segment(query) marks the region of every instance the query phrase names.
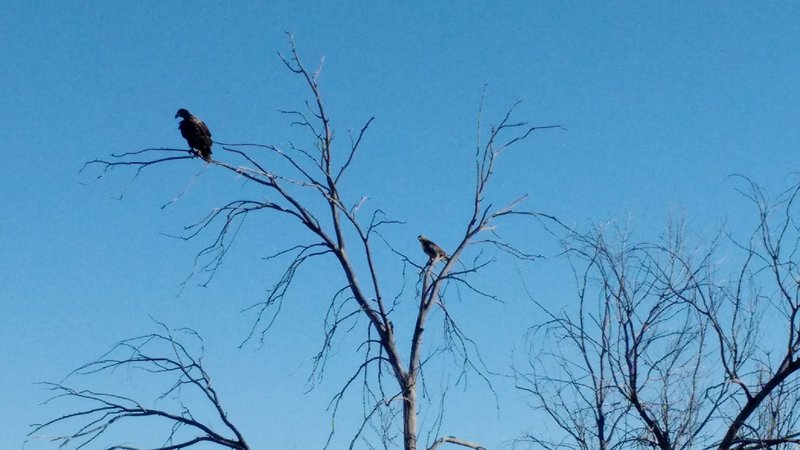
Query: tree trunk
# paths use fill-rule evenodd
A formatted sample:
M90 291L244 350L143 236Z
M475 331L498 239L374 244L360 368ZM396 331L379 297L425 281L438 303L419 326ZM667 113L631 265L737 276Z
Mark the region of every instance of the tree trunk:
M403 398L404 412L404 450L417 450L417 416L416 412L417 406L415 375L410 374L405 383Z

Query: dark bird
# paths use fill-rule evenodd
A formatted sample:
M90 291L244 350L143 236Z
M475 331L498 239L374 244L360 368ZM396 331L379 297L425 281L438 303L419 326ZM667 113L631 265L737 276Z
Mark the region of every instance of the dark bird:
M436 244L422 235L419 235L418 238L424 252L429 258L432 263L435 260L440 258L446 260L448 259L446 252L440 247Z
M181 108L176 113L175 118L181 117L182 119L179 125L179 129L182 135L186 140L192 151L206 161L211 161L211 152L212 140L210 131L204 122L193 115L187 109Z

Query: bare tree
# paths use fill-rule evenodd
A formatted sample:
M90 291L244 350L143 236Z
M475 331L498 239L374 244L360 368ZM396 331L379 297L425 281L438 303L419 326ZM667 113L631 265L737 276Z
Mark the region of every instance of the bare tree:
M798 442L798 381L794 375L800 367L797 313L800 309L797 250L800 235L793 220L798 184L771 201L757 185L748 180L747 197L758 209L755 231L745 244L719 234L706 245L692 244L682 223L672 223L658 242L634 241L627 229L611 234L606 226L584 234L561 227L568 234L563 243L577 282L578 305L550 315L547 321L531 329L531 368L517 371L518 388L530 393L533 403L555 422L567 438L555 438L533 433L525 440L552 448L657 448L662 450L697 448L742 449L780 448ZM741 255L732 277L722 277L734 258L720 256L725 242L733 243L729 251Z
M504 242L493 231L498 219L525 212L516 210L524 195L498 208L486 200L497 158L508 148L528 138L535 130L557 126L534 127L512 119L513 106L500 121L484 130L479 117L475 151L475 181L470 212L449 258L431 257L425 262L396 250L380 232L386 226L399 223L375 208L363 218L366 195L353 200L340 189L374 119L367 120L356 134L350 134L343 153L335 143L333 125L325 107L319 83L320 70L308 70L298 54L291 35L289 55L279 55L286 67L303 81L310 95L304 109L281 111L314 140L313 149L291 144L286 148L270 144L215 144L222 147L221 157L210 162L211 167L236 174L259 188L258 199L238 198L212 211L208 216L188 228L187 240L196 237L204 230L217 229L215 240L198 254L198 264L212 276L231 245L243 220L256 212L269 212L287 217L305 231L308 239L269 257L288 257L292 259L264 300L248 308L256 317L247 339L264 339L301 266L313 259L323 258L342 275L343 286L335 292L327 306L324 343L315 358L314 372L321 377L336 333L360 328L364 332L359 347L364 359L331 401L334 415L342 399L355 386L361 386L364 405L363 421L350 444L351 449L368 428L378 432L386 448L393 444L391 429L396 418L402 422L402 447L407 450L420 448L418 416L422 407L418 398L425 366L445 352L461 360L461 371L477 373L487 381L475 345L463 331L444 301L444 293L451 284L484 298L493 297L475 287L471 279L492 260L477 251L469 261L462 257L475 246L489 247L526 260L534 257ZM104 175L111 168L134 167L137 175L146 168L194 158L190 151L155 147L89 162L87 166L100 166ZM376 245L386 245L402 262L405 273L410 270L420 274L414 302L402 301L403 291L387 295L382 288L382 275L387 275L375 255ZM415 318L408 342L399 342L391 318L401 305L414 304ZM446 443L479 450L481 445L457 437L438 434L440 416L429 433L427 448L432 450ZM444 337L439 345L423 347L423 338L433 312L438 310ZM367 327L357 327L360 318Z
M718 380L708 382L710 373L702 358L707 352L707 327L704 318L680 298L693 296L704 284L709 262L708 254L688 249L680 225L675 225L658 244L633 242L628 230L605 226L585 234L572 233L564 244L577 284L578 303L576 308L550 314L549 320L531 329L531 371L517 370L518 387L532 394L535 405L546 413L569 438L565 443L532 434L527 439L552 448L563 447L589 449L653 447L663 449L690 448L717 410L726 393L726 384Z
M771 448L800 442L800 430L796 422L798 402L796 373L800 370L800 317L800 256L798 250L800 231L795 220L797 195L800 191L800 184L796 184L773 199L769 198L759 186L746 177L741 177L747 184L747 188L741 191L756 208L758 220L754 231L746 243L733 241L744 254L744 261L734 282L715 297L702 299L702 303L693 303L699 311L708 317L718 341L720 357L727 379L737 387L735 405L727 414L725 432L718 445L719 449L740 448ZM757 319L762 316L764 328L757 328ZM772 345L761 345L762 340ZM777 361L773 361L772 355L777 355Z
M159 395L159 400L174 398L176 404L171 409L147 405L128 396L113 392L107 393L89 389L77 389L67 386L67 380L57 383L45 383L55 394L48 402L71 400L70 407L75 404L87 405L80 409L59 416L45 423L34 425L30 436L37 437L59 427L73 427L71 431L46 437L57 443L59 448L83 448L100 441L101 436L112 434L119 428L148 429L148 433L137 433L136 439L151 439L156 430L163 430L166 435L161 442L150 447L160 450L178 450L205 443L236 450L250 450L243 436L229 418L202 362L202 339L192 330L179 330L185 339L192 338L200 345L199 350L191 351L162 324L163 331L121 341L99 358L75 370L67 379L80 375L86 376L121 371L146 373L151 379L167 380L167 387ZM182 402L191 400L209 407L203 417L198 416L199 408L189 409ZM139 444L117 444L103 447L109 450L139 450Z

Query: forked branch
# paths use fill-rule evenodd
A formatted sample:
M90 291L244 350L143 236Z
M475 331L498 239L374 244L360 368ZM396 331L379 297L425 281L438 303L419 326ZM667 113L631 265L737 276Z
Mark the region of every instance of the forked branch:
M45 383L54 394L46 403L67 401L85 405L76 411L62 415L45 423L34 425L29 435L30 439L44 438L57 443L60 449L81 449L97 443L106 435L113 436L113 429L126 426L141 427L150 419L158 420L168 431L159 444L136 444L103 444L105 449L151 450L177 450L210 443L220 447L237 450L250 450L249 446L241 433L228 416L206 370L202 364L202 355L195 355L162 324L164 331L117 342L111 350L98 359L75 370L71 377L113 373L119 369L137 369L151 375L171 379L167 388L161 392L159 399L174 397L179 405L190 398L210 405L214 415L201 419L199 413L178 405L174 410L150 407L125 395L72 388L63 383ZM196 339L202 348L202 342L197 334L190 330L182 330L184 336ZM51 430L63 427L72 430L53 435ZM143 439L153 439L146 433L141 435Z

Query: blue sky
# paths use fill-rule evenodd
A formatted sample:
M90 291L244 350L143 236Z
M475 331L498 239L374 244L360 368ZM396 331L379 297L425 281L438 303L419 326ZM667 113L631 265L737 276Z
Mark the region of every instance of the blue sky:
M174 327L192 326L206 338L209 367L254 447L302 449L322 446L331 423L323 408L353 366L346 341L322 385L304 395L312 355L319 345L327 291L337 285L325 266L314 267L286 307L263 348L236 349L251 320L239 310L259 300L279 269L259 259L296 236L269 216L251 222L214 281L207 289L191 285L178 296L180 282L193 271L192 259L212 236L188 242L167 238L234 194L242 182L193 160L154 170L131 183L131 173L120 169L95 182L93 173L77 173L85 161L110 154L150 147L184 147L172 115L184 106L208 122L217 141L284 144L297 136L277 110L301 107L306 92L299 80L286 71L275 53L288 50L284 30L294 33L302 57L310 67L325 57L321 81L326 103L340 136L376 116L346 187L351 202L367 194L372 205L407 223L391 232L392 241L409 254L417 252L416 234L424 233L448 248L464 227L478 104L486 84L485 122L498 120L510 104L522 100L515 117L539 125L562 124L566 129L537 133L499 161L492 197L499 203L528 192L527 206L581 227L627 216L644 235L656 233L670 211L680 211L698 234L746 225L746 206L729 174L744 173L774 192L796 179L796 157L800 140L800 6L793 3L643 2L407 2L12 2L3 5L0 46L0 134L2 141L0 239L0 354L5 362L0 381L6 407L0 413L0 448L20 448L29 424L51 417L54 410L38 406L47 394L33 382L58 380L120 339L155 330L151 316ZM569 277L542 262L526 266L508 262L481 281L505 297L503 306L464 299L457 311L494 369L505 370L537 312L520 292L519 270L538 297L555 308L569 302ZM536 417L513 389L499 381L500 417L485 390L473 381L466 392L453 390L445 430L496 448L535 425ZM528 223L509 224L504 234L534 251L540 248ZM350 442L346 419L337 434L338 444ZM486 403L486 408L470 408L470 398ZM186 194L165 209L160 207L186 190ZM36 440L29 448L50 448Z

